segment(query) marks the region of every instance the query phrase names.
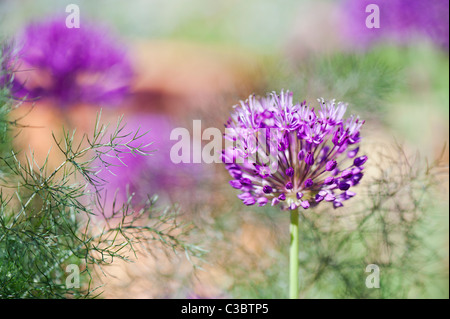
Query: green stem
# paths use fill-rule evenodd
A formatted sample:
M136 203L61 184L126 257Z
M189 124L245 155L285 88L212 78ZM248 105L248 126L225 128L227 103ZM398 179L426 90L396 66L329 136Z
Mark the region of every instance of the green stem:
M290 236L291 240L290 245L290 254L289 287L289 299L299 299L299 263L298 259L299 251L299 231L298 227L299 221L299 214L297 210L291 210L290 217Z

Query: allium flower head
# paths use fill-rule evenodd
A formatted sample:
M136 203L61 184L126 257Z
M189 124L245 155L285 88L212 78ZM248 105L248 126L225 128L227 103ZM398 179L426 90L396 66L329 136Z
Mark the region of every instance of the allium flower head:
M241 191L239 198L247 205L280 205L282 209L311 208L323 201L332 203L335 208L343 206L342 202L356 195L351 189L360 182L367 157L359 155L360 130L364 122L355 116L344 117L348 105L341 102L318 100L318 110L310 106L305 102L294 104L292 92L282 92L278 95L274 92L265 97L252 96L236 105L233 113L227 123L225 132L226 146L222 153L222 159L234 180L229 181L231 186Z
M21 69L26 70L22 73L26 86L28 98L52 98L63 107L78 103L117 103L128 91L132 73L131 66L122 45L115 40L106 28L82 21L79 29L66 27L64 16L48 20L29 24L17 40L17 44L20 48Z

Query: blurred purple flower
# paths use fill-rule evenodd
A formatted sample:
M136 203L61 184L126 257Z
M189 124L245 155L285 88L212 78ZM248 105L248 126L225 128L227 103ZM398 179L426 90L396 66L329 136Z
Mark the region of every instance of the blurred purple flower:
M360 133L360 129L364 122L357 117L343 118L347 105L340 102L318 100L321 108L318 112L304 103L294 105L291 92L287 91L279 95L275 92L264 98L250 96L248 100L237 105L226 126L225 138L236 143L223 151L222 159L233 179L229 184L242 192L238 196L245 205L254 205L263 206L270 202L272 206L280 205L282 209L296 209L300 206L305 209L318 205L321 201L332 202L335 208L343 206L342 202L356 195L349 189L359 183L363 175L363 165L367 160L367 156L357 156ZM263 165L271 169L262 176L259 169Z
M102 156L102 159L112 165L107 167L99 162L95 163L99 170L98 177L105 181L103 191L107 192L107 202L112 202L114 195L118 205L122 205L127 199L129 194L134 194L133 204L138 205L153 195L158 195L171 201L171 196L181 193L188 194L199 187L206 176L206 168L201 164L173 163L170 157L170 150L175 141L170 141L170 135L174 126L168 118L162 115L144 114L135 114L124 120L125 128L120 134L122 142L129 141L136 133L139 127L139 135L146 134L129 144L134 147L151 144L144 148L145 153L151 153L147 156L139 154L123 153L114 154L110 152Z
M40 98L53 98L62 108L78 103L99 103L114 104L119 102L127 94L132 74L131 66L123 46L112 35L105 27L82 21L80 28L67 28L65 24L65 17L59 17L29 24L18 38L19 54L23 78L27 92L27 97L31 99Z
M449 46L449 0L410 1L412 0L344 0L341 5L342 21L343 33L357 46L366 47L377 42L389 40L402 44L406 44L418 36L427 37L437 45L448 50ZM380 20L380 28L366 28L366 19L372 12L366 12L366 7L370 4L375 4L379 6Z

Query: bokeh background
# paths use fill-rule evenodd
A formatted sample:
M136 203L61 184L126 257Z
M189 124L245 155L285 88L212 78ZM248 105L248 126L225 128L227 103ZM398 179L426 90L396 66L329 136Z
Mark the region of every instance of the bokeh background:
M12 113L30 128L22 130L15 140L17 148L34 150L37 161L43 161L51 148L50 162L56 166L61 161L50 132L60 133L63 125L81 132L91 132L98 112L101 108L103 121L114 123L122 113L129 130L144 129L158 152L142 159L128 158L128 168L118 169L111 178L111 189L131 187L140 197L158 193L161 205L175 203L181 206L184 219L192 221L197 227L196 239L208 252L201 270L193 270L191 264L182 258L173 260L142 254L132 263L118 262L107 269L107 277L100 273L95 281L102 286L104 298L284 298L287 290L287 273L288 215L278 209L245 207L236 197L237 193L229 186L227 173L222 164L173 164L170 160L170 131L179 126L192 131L193 120L202 120L202 129L216 127L222 130L234 104L253 93L264 95L268 92L288 89L294 92L294 99L314 103L320 97L349 102L348 112L358 114L367 121L363 131L365 151L376 158L380 149L392 157L398 156L390 147L398 142L407 154L419 154L430 161L440 158L443 167L432 197L427 197L426 215L413 231L421 234L415 257L398 263L387 261L390 277L383 282L379 290L364 287L366 264L381 263L383 252L367 252L368 246L360 245L364 238L354 239L351 245L356 251L346 251L357 259L345 258L327 242L334 239L325 235L320 244L305 237L300 259L304 267L302 298L374 297L448 298L448 181L449 91L448 1L300 1L290 0L208 1L204 0L142 1L95 1L1 0L0 5L0 30L3 37L16 37L19 44L24 30L33 22L46 22L57 16L66 16L65 7L73 2L80 7L81 27L105 27L115 46L122 50L131 72L125 83L128 87L119 100L73 101L68 106L58 98L44 98L24 103ZM28 81L25 86L47 87L49 74L44 74L47 65L33 65L30 61L17 77ZM380 29L367 29L365 3L379 3L380 11ZM321 219L335 220L337 213L331 207L320 212ZM111 51L100 46L89 49L108 57ZM36 36L27 45L35 48L43 37ZM422 251L436 251L433 262ZM403 242L395 244L405 251L413 250ZM405 236L406 231L396 235L397 228L392 227L393 238ZM389 168L392 163L380 161L382 168ZM362 189L356 203L365 201Z

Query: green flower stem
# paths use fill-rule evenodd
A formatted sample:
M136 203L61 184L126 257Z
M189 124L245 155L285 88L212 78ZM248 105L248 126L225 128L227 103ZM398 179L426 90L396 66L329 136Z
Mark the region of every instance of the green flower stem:
M299 250L299 231L298 227L299 221L299 212L296 210L291 210L290 215L290 236L291 240L290 245L290 260L289 283L289 299L299 299L299 264L298 260Z

